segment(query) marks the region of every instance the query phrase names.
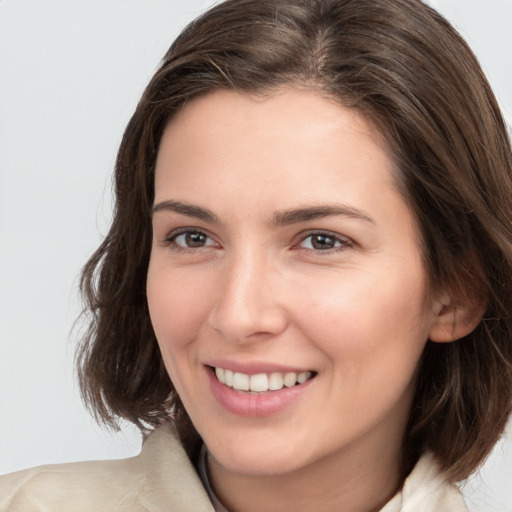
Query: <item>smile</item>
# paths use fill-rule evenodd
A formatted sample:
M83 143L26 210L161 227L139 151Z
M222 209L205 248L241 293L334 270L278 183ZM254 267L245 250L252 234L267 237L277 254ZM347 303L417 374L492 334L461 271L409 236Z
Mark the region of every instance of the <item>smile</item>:
M276 391L302 384L314 376L314 372L308 371L298 373L294 372L280 373L282 372L260 373L251 375L238 372L234 372L228 369L224 369L216 366L214 369L218 381L235 390L249 392L261 392Z

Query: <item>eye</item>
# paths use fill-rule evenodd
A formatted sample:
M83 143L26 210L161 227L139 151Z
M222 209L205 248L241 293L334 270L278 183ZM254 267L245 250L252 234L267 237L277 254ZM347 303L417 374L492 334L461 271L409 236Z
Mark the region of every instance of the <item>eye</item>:
M190 249L201 248L211 246L216 246L216 243L205 233L201 231L193 229L189 229L187 230L183 230L177 233L172 234L165 240L170 244L182 249Z
M326 251L349 247L352 245L349 239L324 232L319 232L310 234L303 239L298 245L298 247L310 250L319 251Z

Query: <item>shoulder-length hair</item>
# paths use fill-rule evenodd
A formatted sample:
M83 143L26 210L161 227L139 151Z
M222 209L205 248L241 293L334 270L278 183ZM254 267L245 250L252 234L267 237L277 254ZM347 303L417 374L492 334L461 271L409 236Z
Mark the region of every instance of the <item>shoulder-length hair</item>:
M151 215L154 196L154 165L164 128L176 112L194 98L219 89L232 89L250 94L269 93L283 85L307 87L333 98L342 106L356 109L379 127L395 157L399 187L420 225L422 251L431 288L441 287L469 300L486 300L487 311L475 331L459 341L441 344L428 341L419 365L417 387L404 442L404 454L410 462L425 450L433 450L450 480L462 480L481 464L503 431L512 407L512 162L510 140L497 103L473 53L446 20L419 0L228 0L212 8L186 28L170 48L143 95L127 127L118 154L115 171L115 210L110 232L83 269L81 287L91 319L76 356L83 397L98 419L113 426L120 417L130 421L146 432L165 421L175 421L187 448L197 435L165 370L149 317L145 288L152 236Z

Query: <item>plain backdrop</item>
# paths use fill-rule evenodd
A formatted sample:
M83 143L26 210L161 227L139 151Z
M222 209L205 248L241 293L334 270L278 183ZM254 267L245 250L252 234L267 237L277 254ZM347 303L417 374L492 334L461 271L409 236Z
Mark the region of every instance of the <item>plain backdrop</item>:
M141 437L128 425L117 435L98 428L81 404L74 377L73 354L76 339L70 333L80 308L76 284L81 267L107 231L111 213L110 178L116 152L125 126L145 86L172 40L189 21L213 3L208 0L0 0L0 474L45 463L124 457L138 453ZM430 1L455 24L479 57L510 123L512 109L512 0L434 0ZM512 512L512 433L498 445L487 464L463 489L473 512Z

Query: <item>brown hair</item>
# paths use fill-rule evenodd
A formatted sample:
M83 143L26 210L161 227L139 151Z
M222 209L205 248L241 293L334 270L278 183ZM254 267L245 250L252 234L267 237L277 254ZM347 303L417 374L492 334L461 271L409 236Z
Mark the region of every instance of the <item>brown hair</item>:
M229 0L212 8L184 30L165 56L128 125L117 158L115 174L116 202L113 223L105 240L84 267L81 286L91 320L77 356L82 395L98 419L115 426L117 417L127 419L146 431L167 420L176 422L186 445L196 434L165 370L149 317L144 289L152 239L151 215L154 193L154 165L163 130L176 111L193 98L224 87L250 93L265 93L287 84L313 88L362 113L382 130L394 155L403 194L420 223L425 263L432 287L447 287L455 298L465 293L468 300L487 300L487 310L477 329L460 341L440 344L428 341L420 363L417 389L404 446L408 466L423 450L433 450L450 480L462 480L480 465L503 431L512 407L512 158L508 133L494 97L473 53L452 27L433 10L417 0Z

